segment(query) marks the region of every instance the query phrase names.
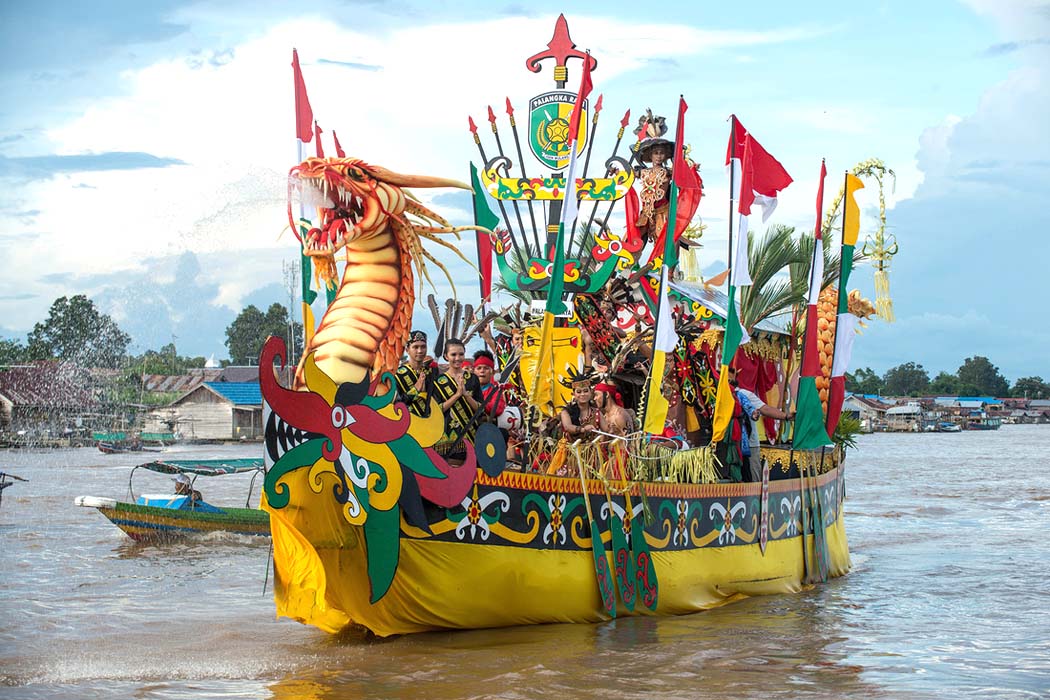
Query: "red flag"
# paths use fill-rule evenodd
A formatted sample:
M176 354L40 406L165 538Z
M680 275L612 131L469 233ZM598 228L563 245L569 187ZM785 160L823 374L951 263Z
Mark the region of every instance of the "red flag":
M750 205L755 201L754 193L775 201L779 191L787 187L793 180L779 161L766 151L761 145L734 116L732 120L731 138L727 149L726 162L727 167L734 157L740 159L743 171L741 187L739 212L746 215L750 213ZM748 158L744 158L745 150L749 150ZM767 206L767 215L772 211Z
M680 101L675 141L675 153L673 163L674 182L680 190L691 189L700 189L703 185L695 168L689 167L685 160L684 153L684 119L688 106L683 97L680 97Z
M293 60L292 64L293 70L296 117L296 137L303 142L309 142L313 136L311 125L313 121L313 114L300 67L297 51L293 48Z
M740 214L749 216L751 212L751 207L755 200L754 183L754 148L755 142L750 135L745 133L741 163L741 186L738 204L738 210Z
M333 129L333 138L336 152L337 156L341 158L346 158L345 153L338 139L336 132Z
M579 126L581 115L581 107L583 102L592 90L593 86L591 79L591 60L589 54L583 62L583 74L581 80L581 84L577 95L574 108L570 119L568 141L571 144L576 141L579 130Z
M483 305L487 305L491 300L492 292L492 268L493 246L491 238L488 233L481 231L476 231L477 251L479 264L481 297Z
M314 128L316 139L315 145L316 149L316 156L319 158L323 158L324 156L323 148L321 138L322 130L316 120L314 122Z

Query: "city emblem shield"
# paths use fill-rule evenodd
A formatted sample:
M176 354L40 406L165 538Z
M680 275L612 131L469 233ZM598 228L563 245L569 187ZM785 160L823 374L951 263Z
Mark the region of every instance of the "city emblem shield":
M575 93L564 91L553 91L538 95L529 101L529 143L535 157L547 168L557 171L566 168L569 160L568 137L569 122L576 97ZM588 101L584 99L577 137L577 155L583 152L588 137L588 120L589 110Z

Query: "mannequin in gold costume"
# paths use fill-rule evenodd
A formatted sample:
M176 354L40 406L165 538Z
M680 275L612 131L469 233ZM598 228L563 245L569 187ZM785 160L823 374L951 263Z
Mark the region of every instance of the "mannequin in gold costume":
M652 240L663 230L667 223L668 218L671 171L665 164L673 153L673 143L661 138L648 138L640 144L637 154L639 161L648 165L640 169L637 178L640 183L640 211L635 223L644 240Z

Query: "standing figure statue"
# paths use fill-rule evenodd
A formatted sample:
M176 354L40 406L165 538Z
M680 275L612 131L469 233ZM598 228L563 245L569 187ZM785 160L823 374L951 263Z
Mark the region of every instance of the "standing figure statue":
M639 189L639 204L634 223L644 242L656 239L666 228L669 210L669 195L671 180L670 160L674 151L674 143L662 137L668 131L663 117L653 117L651 110L647 110L635 132L640 138L635 151L635 157L640 165L637 169L636 179Z

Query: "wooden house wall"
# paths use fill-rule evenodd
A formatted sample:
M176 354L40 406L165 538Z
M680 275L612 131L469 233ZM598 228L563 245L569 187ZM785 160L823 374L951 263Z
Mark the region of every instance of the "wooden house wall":
M10 400L0 394L0 428L8 428L12 422L13 404Z
M172 406L177 412L177 429L183 438L205 440L229 440L234 438L233 419L233 405L225 399L206 387L202 385L176 402Z
M261 408L251 408L237 407L232 411L233 431L233 436L237 439L257 439L263 437L262 412Z
M233 421L233 406L226 402L192 402L186 401L178 405L177 428L183 438L210 440L228 440L234 438Z

